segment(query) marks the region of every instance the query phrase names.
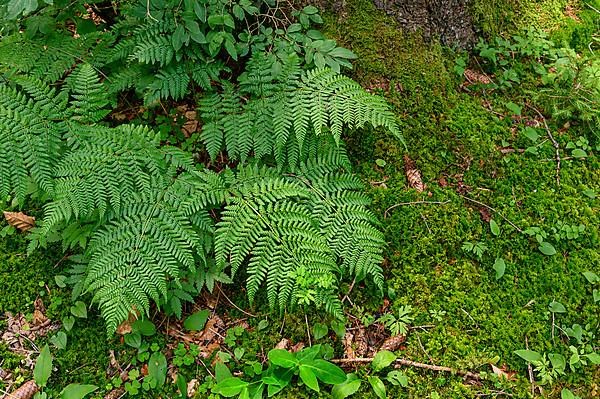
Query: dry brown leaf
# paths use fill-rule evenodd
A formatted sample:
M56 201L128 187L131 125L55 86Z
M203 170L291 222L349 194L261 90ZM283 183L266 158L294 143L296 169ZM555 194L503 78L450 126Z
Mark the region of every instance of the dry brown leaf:
M197 390L199 384L197 379L193 379L189 381L187 385L187 397L191 397L190 398L194 396Z
M492 81L487 75L483 74L471 69L465 69L464 74L465 79L469 82L475 84L475 83L484 84L490 84L493 82Z
M23 232L27 231L35 227L35 218L27 215L22 212L10 212L4 211L3 214L9 225L13 226Z
M417 168L415 163L409 156L405 154L403 158L404 162L405 173L410 187L415 189L419 192L423 192L427 186L423 183L420 171Z
M356 351L357 357L365 357L369 350L369 346L367 337L365 329L361 326L355 336Z
M116 388L109 392L104 398L105 399L117 399L121 398L124 394L125 392L123 388Z
M353 359L357 357L354 349L353 347L354 337L353 333L347 332L346 333L343 340L345 359Z
M406 336L404 335L397 335L388 338L385 340L380 349L381 350L395 351L396 350L406 341Z
M275 347L275 349L287 349L289 345L289 340L285 338L283 338Z
M303 349L305 346L304 342L298 342L290 348L291 352L295 353Z
M501 367L500 368L493 364L491 364L491 367L494 373L495 374L499 377L503 377L507 379L508 380L514 380L515 378L516 372L512 371L508 371L506 364Z
M36 383L32 380L25 383L11 394L7 394L0 399L30 399L40 390Z

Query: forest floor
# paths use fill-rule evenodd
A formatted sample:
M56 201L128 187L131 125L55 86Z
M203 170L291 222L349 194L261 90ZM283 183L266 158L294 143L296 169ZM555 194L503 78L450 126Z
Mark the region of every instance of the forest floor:
M250 309L243 296L230 289L199 299L198 308L210 308L217 317L211 318L219 333L210 337L184 337L177 322L156 318L160 333L147 340L167 348L184 363L186 354L177 345L191 339L235 355L263 354L286 338L290 346L317 342L331 345L335 356L369 357L388 336L376 319L382 312L411 305L408 333L396 345L400 358L484 375L482 380L410 366L403 368L409 382L407 387L388 386L389 397L436 398L514 397L558 397L565 386L584 399L600 396L600 370L591 364L561 376L551 384L531 384L531 378L540 379L540 373L533 373L514 351L528 349L542 353L559 353L568 358L575 340L565 332L581 325L584 339L599 347L600 303L594 301L592 284L585 279L583 272L600 273L599 230L600 160L592 149L584 159L571 157L565 146L582 136L579 127L544 119L529 105L527 88L518 86L508 90L476 90L453 70L461 54L401 33L394 21L377 12L368 0L349 1L342 11L326 20L328 33L359 56L352 76L367 88L388 98L398 116L408 149L407 153L398 141L381 131L357 131L350 136L347 147L358 172L366 183L387 241L385 268L388 291L385 299L367 296L358 284L351 289L345 339L333 333L307 332L307 326L325 322L315 315L286 315L283 320L257 307ZM0 332L23 315L21 323L35 325L37 316L49 320L41 330L50 328L70 312L70 293L55 278L64 259L51 251L26 256L26 237L19 235L0 240L0 316ZM72 381L100 385L99 398L116 387L110 374L133 369L143 360L119 338L106 339L104 323L93 310L85 319L77 320L66 349L56 354L52 386L61 387ZM25 341L33 340L38 347L52 335L24 328L25 334L0 341L0 372L11 373L13 385L29 379L36 347ZM195 363L187 369L187 381L200 380L195 397L206 398L209 385L202 383L211 370ZM536 240L524 232L533 227L546 232L556 254L550 256L542 253ZM540 137L531 152L532 140L526 136L527 127L535 127ZM289 398L312 397L304 389L288 391ZM561 235L564 226L576 226L577 234ZM365 383L360 396L375 397ZM555 142L562 162L557 166ZM166 392L158 397L175 397Z

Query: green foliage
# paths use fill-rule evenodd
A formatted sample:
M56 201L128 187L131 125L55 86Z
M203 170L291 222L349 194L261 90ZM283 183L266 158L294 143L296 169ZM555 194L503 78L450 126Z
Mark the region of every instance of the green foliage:
M509 88L523 83L521 79L534 73L538 78L533 83L535 88L532 92L534 100L554 118L562 121L575 120L587 125L587 130L596 136L600 126L600 84L600 64L594 55L577 54L573 49L557 46L545 33L530 29L522 35L514 35L510 39L496 38L493 43L488 43L481 39L477 46L479 56L483 58L487 72L494 72L496 76L495 82L492 86L503 88Z
M310 390L320 392L320 383L331 385L341 384L346 381L346 375L342 369L332 363L322 359L322 345L316 345L294 353L281 349L274 349L268 352L269 367L260 373L250 383L237 377L228 376L217 382L212 391L226 397L251 397L262 398L265 389L270 397L281 391L290 385L295 374Z
M177 315L181 315L182 301L191 301L204 285L212 290L215 281L230 282L224 271L229 268L232 279L242 266L246 269L248 297L252 302L264 283L269 305L282 311L297 305L316 305L342 319L343 314L337 292L339 278L369 279L383 292L382 251L384 243L376 218L367 208L369 200L362 192L362 182L346 172L349 166L343 147L320 138L322 150L314 143L312 158L307 156L284 176L282 170L259 165L254 162L218 173L194 168L190 155L176 148L160 145L159 135L144 127L131 125L108 127L98 124L107 115L105 88L90 65L84 63L66 78L63 90L51 89L38 79L16 76L14 86L4 85L0 87L4 95L1 133L9 145L3 148L2 176L8 176L2 195L13 195L22 203L29 192L29 178L37 185L31 190L36 197L52 199L44 207L45 219L33 232L30 250L61 240L64 249L80 247L84 253L72 258L75 262L69 278L60 281L74 285L74 296L91 292L111 332L133 312L149 315L151 300ZM349 79L318 70L321 75L343 83L338 89L355 101L344 105L348 109L357 105L361 110L333 120L333 125L370 122L397 129L382 100L367 94ZM298 87L298 92L316 93L319 86L311 87L310 74L305 76L307 87ZM27 149L15 173L13 153ZM72 314L85 318L85 304L79 302ZM279 120L286 125L294 124L296 115L286 114ZM312 122L315 131L321 130L326 121L318 118ZM334 96L324 103L342 106ZM262 129L254 138L269 138Z
M281 64L275 55L258 53L250 59L246 71L239 77L239 88L226 84L222 93L208 96L200 101L200 112L205 124L201 137L212 159L224 148L232 159L245 161L251 154L257 158L272 157L281 169L287 164L293 169L301 162L315 156L320 138L323 134L330 134L338 144L344 127L357 128L369 124L376 127L383 126L402 140L393 115L382 98L368 93L352 80L327 69L317 69L306 72L301 71L299 58L293 53Z

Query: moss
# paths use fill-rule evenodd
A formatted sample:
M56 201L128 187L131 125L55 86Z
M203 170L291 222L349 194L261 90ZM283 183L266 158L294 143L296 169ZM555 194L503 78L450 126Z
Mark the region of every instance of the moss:
M503 104L510 101L522 104L527 99L522 85L507 93L492 93L481 97L460 92L448 67L456 56L434 43L428 44L399 32L395 22L375 11L368 1L356 0L347 3L345 18L329 17L329 31L360 56L353 75L366 86L375 86L393 103L411 154L428 186L428 196L408 189L403 169L403 148L396 140L379 131L356 132L349 137L348 147L356 163L356 168L370 188L374 202L373 209L381 216L387 243L387 282L398 295L391 307L409 303L417 308L417 324L436 324L435 328L426 332L415 332L409 338L404 357L466 369L487 370L491 358L498 356L501 363L518 372L516 381L499 383L499 387L517 397L529 397L526 365L513 351L525 348L525 336L531 349L568 355L568 347L560 338L552 339L552 324L547 307L553 299L564 304L569 311L556 320L561 325L598 323L598 309L581 273L586 270L598 271L600 259L597 227L600 223L597 200L592 200L581 194L584 188L600 189L599 160L595 156L582 161L562 160L561 187L556 186L554 150L549 141L541 146L539 155L514 153L503 155L497 147L525 148L530 145L522 133L522 122L507 115ZM539 252L536 243L513 228L497 214L490 214L501 226L502 233L496 238L482 218L479 207L459 195L461 187L474 199L493 207L522 229L536 225L550 231L559 222L587 225L586 234L574 241L551 239L559 253L551 258ZM427 397L434 391L447 398L473 397L494 387L473 387L456 377L435 375L418 370L409 370L411 380L408 391L399 391L395 397ZM566 2L529 2L521 23L548 28L558 28ZM570 374L564 381L583 396L593 380L593 367L584 372ZM483 241L488 248L481 260L461 249L463 241ZM497 257L505 258L507 265L505 275L497 281L492 266ZM562 147L580 133L575 126L556 137ZM397 203L421 201L449 202L442 204L399 206L385 215L385 210ZM429 317L429 310L444 310L448 313L437 323ZM546 390L550 398L560 396L560 386ZM361 300L370 300L360 295L354 302L372 308ZM379 157L387 162L384 168L374 164ZM550 122L552 131L559 129Z
M500 35L512 34L531 27L549 32L555 32L568 30L568 26L575 22L575 13L586 7L583 2L576 0L501 0L497 1L481 0L474 0L472 7L472 13L475 24L483 35L490 38Z

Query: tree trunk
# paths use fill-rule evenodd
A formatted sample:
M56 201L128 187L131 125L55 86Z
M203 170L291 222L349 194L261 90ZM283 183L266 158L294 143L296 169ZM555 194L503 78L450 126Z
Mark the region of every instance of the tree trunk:
M474 43L476 36L470 12L471 0L374 0L375 6L395 18L406 30L422 32L425 38L439 38L442 43L450 46L457 45L463 48L468 47Z

